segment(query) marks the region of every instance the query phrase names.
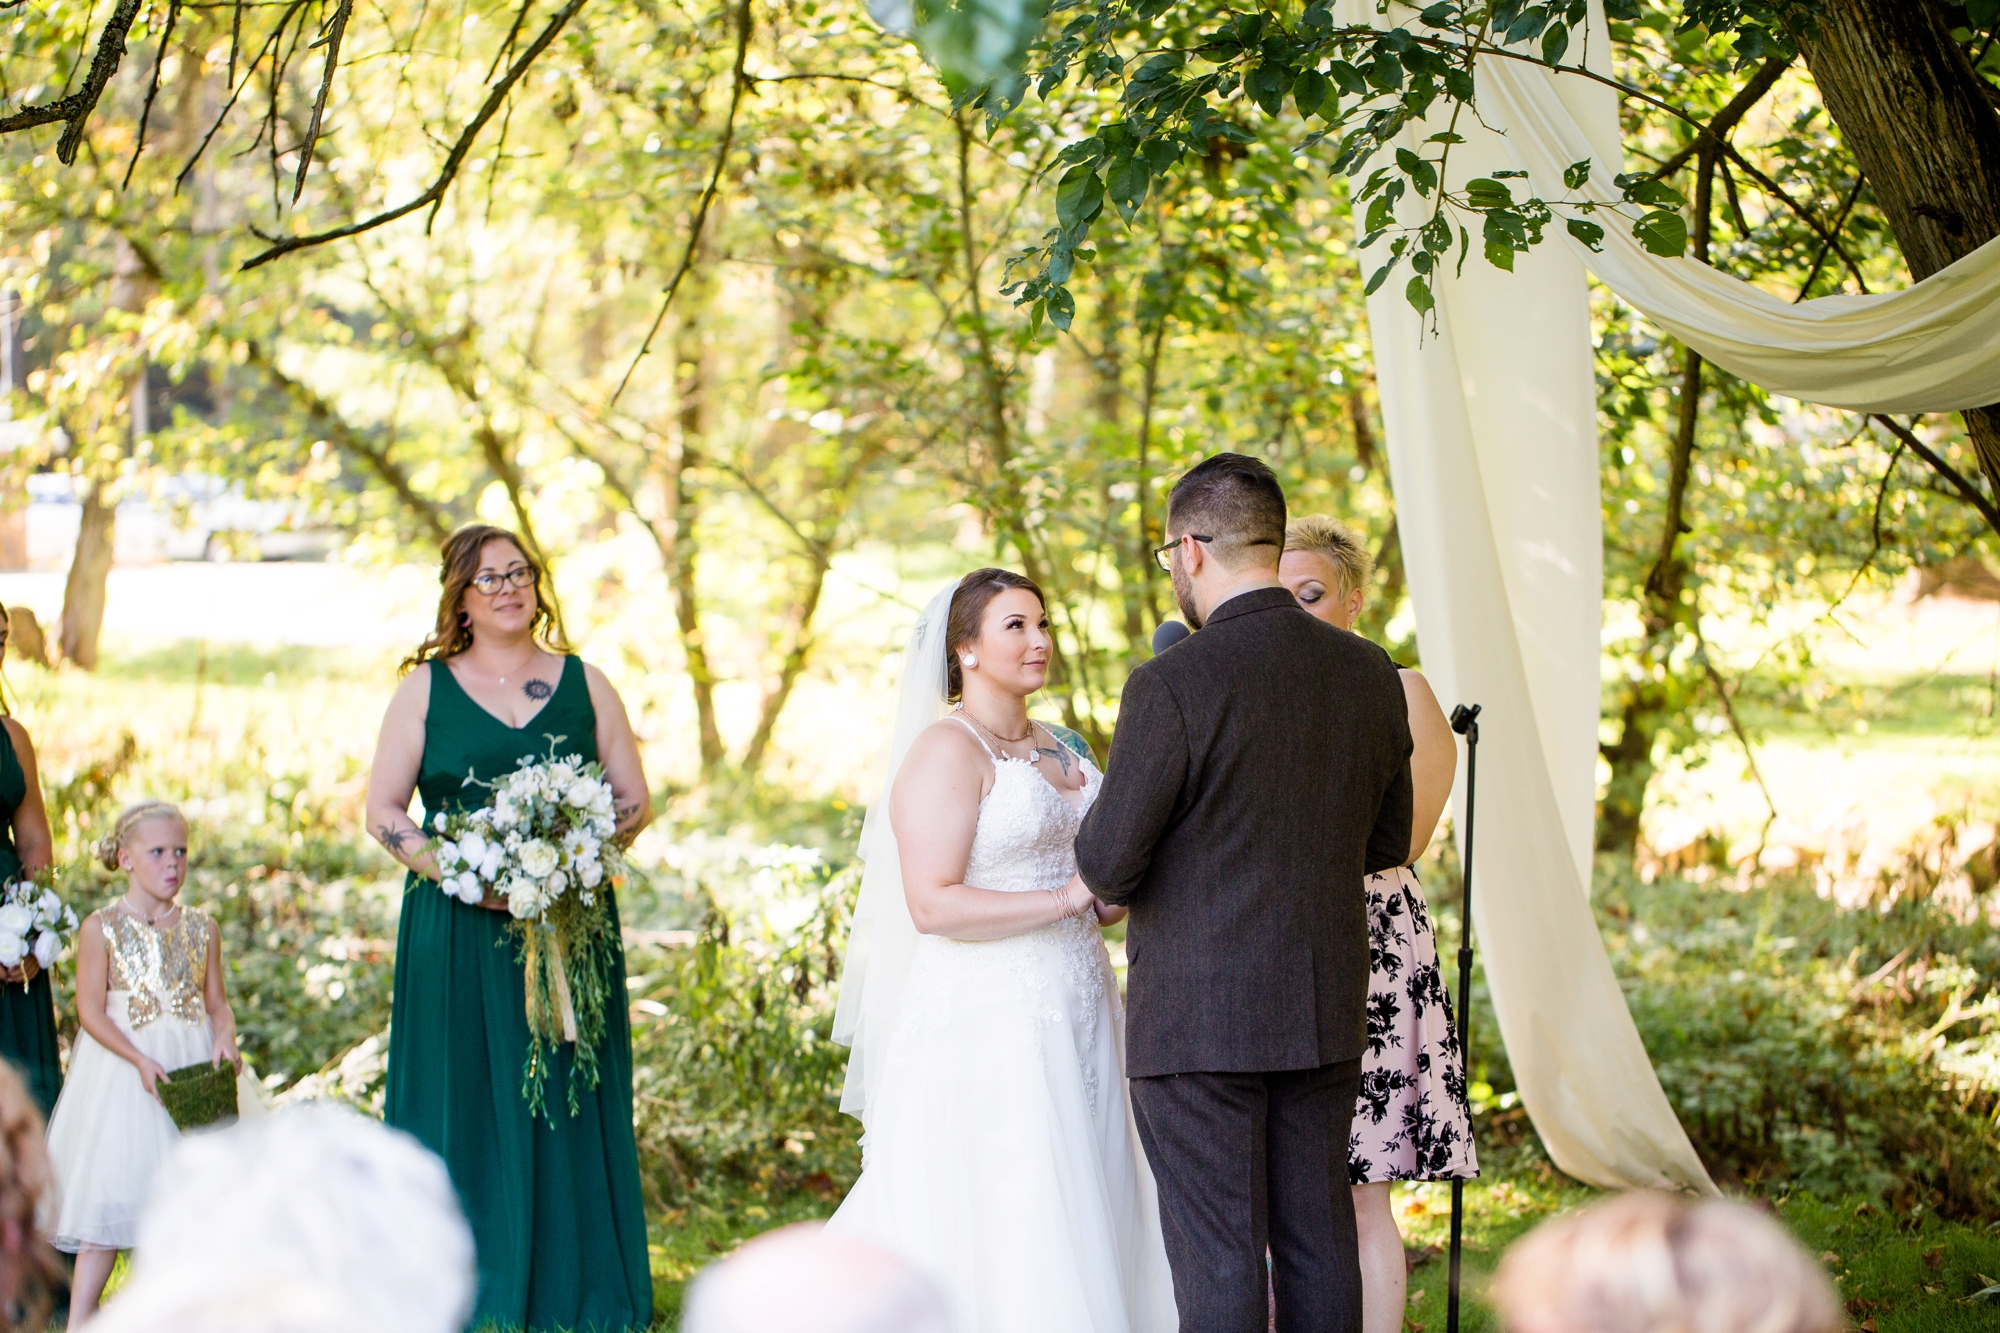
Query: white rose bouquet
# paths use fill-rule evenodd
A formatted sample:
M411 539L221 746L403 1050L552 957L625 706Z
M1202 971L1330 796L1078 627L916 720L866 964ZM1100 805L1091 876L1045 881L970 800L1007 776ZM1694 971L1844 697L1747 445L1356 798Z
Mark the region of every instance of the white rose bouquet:
M524 1072L524 1095L535 1113L545 1112L545 1083L559 1042L576 1043L568 1102L576 1114L578 1085L594 1088L607 1004L624 1002L607 994L615 941L609 893L626 868L620 849L613 839L616 828L613 793L599 763L584 763L579 756L555 757L553 737L548 759L523 758L515 771L491 782L467 781L490 789L490 802L479 808L435 815L431 850L440 871L442 892L469 904L504 899L519 942L526 975L530 1044Z
M0 896L0 967L14 968L31 955L42 969L47 971L68 948L78 926L78 917L53 889L53 876L46 873L37 880L26 880L6 885Z

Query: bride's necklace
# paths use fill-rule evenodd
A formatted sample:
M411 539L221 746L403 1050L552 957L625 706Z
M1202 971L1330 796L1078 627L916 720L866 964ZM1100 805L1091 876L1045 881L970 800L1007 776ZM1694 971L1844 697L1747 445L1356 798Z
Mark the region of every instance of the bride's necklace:
M177 906L173 905L156 914L148 914L133 906L129 894L121 896L120 903L128 913L140 920L150 928L155 928L158 921L172 914Z
M962 714L979 729L997 741L1009 744L1020 744L1032 740L1034 733L1034 723L1030 720L1027 730L1021 736L1015 737L1004 736L984 724L961 703L957 706L956 711Z

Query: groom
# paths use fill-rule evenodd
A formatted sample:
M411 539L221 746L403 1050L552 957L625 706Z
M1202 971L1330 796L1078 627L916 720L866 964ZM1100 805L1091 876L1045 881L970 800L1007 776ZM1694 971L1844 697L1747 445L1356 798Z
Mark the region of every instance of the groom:
M1313 619L1278 582L1287 506L1271 469L1251 458L1223 452L1181 477L1170 495L1167 530L1176 600L1197 634L1133 671L1125 687L1105 782L1075 842L1081 877L1101 901L1130 907L1127 1070L1140 1134L1155 1175L1183 1333L1257 1333L1267 1327L1265 1247L1271 1254L1280 1333L1360 1333L1361 1287L1348 1170L1349 1136L1366 1040L1369 943L1363 884L1366 872L1400 863L1408 848L1412 798L1407 708L1395 665L1379 646Z

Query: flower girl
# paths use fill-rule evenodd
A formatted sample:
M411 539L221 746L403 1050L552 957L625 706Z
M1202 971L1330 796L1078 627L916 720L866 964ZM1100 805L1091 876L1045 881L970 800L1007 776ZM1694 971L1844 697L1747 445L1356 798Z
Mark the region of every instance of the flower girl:
M188 871L188 826L175 805L148 799L127 807L97 850L108 868L126 872L128 890L116 901L86 918L77 936L76 997L80 1026L66 1082L51 1119L47 1141L61 1196L53 1237L57 1249L77 1254L68 1327L75 1330L94 1315L118 1251L132 1247L153 1177L180 1133L155 1089L170 1071L205 1062L241 1064L235 1041L235 1021L224 992L219 933L207 913L174 902Z

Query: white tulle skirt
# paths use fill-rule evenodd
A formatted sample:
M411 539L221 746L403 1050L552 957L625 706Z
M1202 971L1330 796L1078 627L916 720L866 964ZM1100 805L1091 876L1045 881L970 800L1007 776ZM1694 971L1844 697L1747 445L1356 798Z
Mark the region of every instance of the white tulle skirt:
M85 1248L131 1249L156 1171L181 1136L167 1110L146 1092L136 1067L81 1031L75 1041L62 1091L49 1123L48 1145L60 1198L54 1215L43 1224L57 1250L73 1253ZM169 1071L212 1059L214 1038L208 1018L190 1024L164 1013L135 1030L126 1016L131 992L113 991L107 997L107 1014L140 1050ZM239 1098L246 1092L239 1080Z
M863 1174L828 1226L894 1251L930 1275L952 1300L958 1333L1175 1333L1178 1322L1154 1184L1136 1133L1123 1073L1123 1019L1114 976L1097 929L1075 919L1011 939L970 944L925 936L914 957L884 1080L868 1111Z

